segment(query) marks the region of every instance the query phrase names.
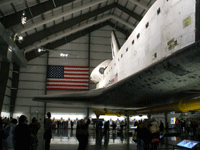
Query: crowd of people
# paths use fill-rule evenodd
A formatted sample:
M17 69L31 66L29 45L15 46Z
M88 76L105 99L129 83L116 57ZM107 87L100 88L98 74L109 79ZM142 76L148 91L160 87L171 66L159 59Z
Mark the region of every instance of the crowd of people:
M33 118L31 123L28 126L28 121L26 116L25 115L21 115L18 120L18 125L17 123L17 119L13 118L10 119L4 118L4 121L1 117L0 120L0 149L7 150L20 150L24 149L29 150L34 150L36 147L38 142L37 133L41 126L40 124L35 117Z
M136 122L135 121L135 126L137 126L137 128L133 137L133 139L136 143L137 141L137 150L146 150L144 149L151 150L157 150L158 145L160 141L160 135L164 133L164 129L165 129L167 133L169 128L168 121L166 124L166 128L163 127L165 126L161 120L159 124L155 119L152 119L148 120ZM175 123L175 127L172 129L174 129L178 132L183 133L185 132L187 136L186 137L188 138L189 134L193 140L200 140L200 136L199 138L197 134L198 125L196 121L184 120L182 120L176 119Z
M37 119L32 117L32 121L29 125L28 122L27 118L25 115L21 115L18 120L14 118L9 119L7 118L3 118L5 119L0 118L0 150L36 150L37 148L38 142L37 133L41 126ZM78 150L85 150L88 143L88 127L90 123L90 119L87 118L87 122L86 122L82 119L78 121L77 120L76 135L77 139L79 142L79 146ZM47 117L44 121L44 138L43 136L45 143L45 150L50 150L50 144L52 136L52 129L54 126L53 122L51 119L51 114L52 113L48 112ZM72 121L70 122L71 126L71 130L73 127L74 122Z
M26 115L21 115L18 119L12 118L9 120L8 118L0 119L0 150L20 150L24 149L29 150L36 150L38 143L37 133L41 126L35 116L29 125ZM159 124L155 119L149 119L144 121L140 120L140 121L129 122L129 125L134 124L137 128L133 137L133 139L137 144L137 150L142 150L146 149L151 150L157 150L158 145L160 140L160 133L164 133L164 125L161 120ZM48 112L47 117L44 121L44 136L43 136L45 143L45 150L50 150L50 144L52 136L52 129L54 129L56 123L58 129L60 128L67 129L69 124L71 125L71 129L73 129L73 125L76 124L76 137L79 142L78 150L85 150L88 144L88 130L90 122L89 118L79 120L69 121L71 122L66 121L52 120L50 112ZM117 131L117 133L123 132L123 128L126 128L127 124L126 121L105 121L103 124L103 121L99 121L94 124L97 130L101 131L103 127L103 133L105 136L108 135L111 126L113 132ZM175 129L178 131L185 131L189 134L191 132L193 137L197 136L196 132L198 127L197 121L192 121L178 120L178 118L175 122ZM168 123L166 123L166 132L168 128Z

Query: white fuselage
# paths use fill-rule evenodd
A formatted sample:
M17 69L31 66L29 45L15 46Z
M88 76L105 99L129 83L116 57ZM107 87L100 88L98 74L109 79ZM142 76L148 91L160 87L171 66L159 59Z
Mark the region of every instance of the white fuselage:
M152 6L134 30L127 40L123 45L115 57L110 63L106 69L104 73L102 80L97 84L97 88L105 87L113 84L118 81L122 80L151 66L166 58L185 47L195 42L195 0L171 0L167 1L161 0L157 0Z

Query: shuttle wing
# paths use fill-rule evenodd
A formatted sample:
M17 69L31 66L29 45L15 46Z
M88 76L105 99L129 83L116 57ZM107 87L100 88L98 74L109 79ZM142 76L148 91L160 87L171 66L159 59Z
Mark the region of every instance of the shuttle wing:
M200 47L199 43L195 43L185 48L177 53L154 65L128 77L108 87L86 91L73 93L59 94L53 95L37 96L33 98L34 101L49 102L58 103L69 104L73 106L84 107L102 108L121 109L136 109L167 104L177 102L183 99L188 100L200 96L200 58Z

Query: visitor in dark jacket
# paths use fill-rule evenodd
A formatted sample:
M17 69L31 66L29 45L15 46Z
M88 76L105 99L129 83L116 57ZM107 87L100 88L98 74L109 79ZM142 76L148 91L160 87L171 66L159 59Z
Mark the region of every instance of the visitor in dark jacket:
M79 142L79 145L78 150L85 150L88 144L88 135L89 137L88 131L88 127L90 123L90 122L89 118L85 124L85 121L82 119L78 121L76 131L76 136Z
M28 120L27 122L27 117L23 115L21 115L19 119L19 124L16 126L15 131L15 139L16 143L15 148L16 146L15 150L30 150L30 142L31 144L30 139L31 141L30 137L30 133L29 128L27 124Z
M160 124L159 129L160 127L160 132L163 132L164 130L164 125L162 121L160 119Z
M35 117L32 119L32 123L29 124L29 128L31 137L31 150L33 150L37 148L38 140L37 135L39 128L40 130L41 125L40 124Z
M149 139L150 141L149 137L148 122L144 121L145 122L140 123L137 128L136 130L137 134L137 150L144 150L144 147L148 147Z
M159 140L160 136L158 123L155 121L151 123L150 130L150 137L151 149L149 150L157 150L158 144L159 144Z

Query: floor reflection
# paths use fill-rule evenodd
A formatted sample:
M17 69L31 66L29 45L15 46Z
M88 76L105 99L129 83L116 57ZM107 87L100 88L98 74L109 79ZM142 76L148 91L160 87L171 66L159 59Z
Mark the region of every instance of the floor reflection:
M132 144L133 144L131 136L128 136L125 131L121 134L117 134L117 132L113 132L111 131L105 135L101 130L96 132L96 130L89 130L89 145L97 145L95 146L100 147L104 146L104 148L107 148L111 143L111 145L116 144L127 144L127 140L132 142L129 143ZM66 129L57 129L52 131L52 137L51 144L78 144L78 140L76 138L76 130Z

